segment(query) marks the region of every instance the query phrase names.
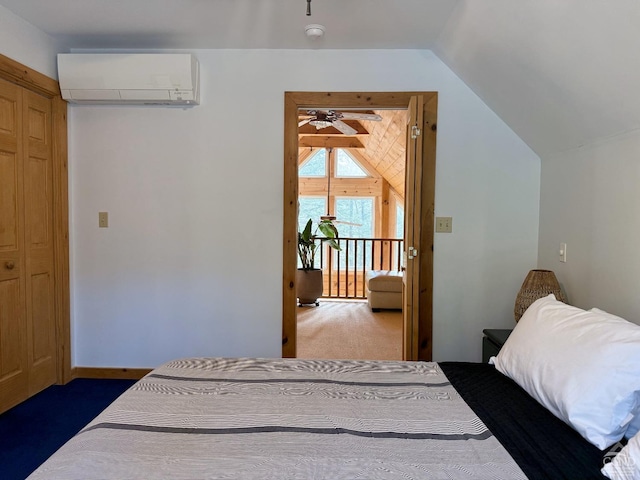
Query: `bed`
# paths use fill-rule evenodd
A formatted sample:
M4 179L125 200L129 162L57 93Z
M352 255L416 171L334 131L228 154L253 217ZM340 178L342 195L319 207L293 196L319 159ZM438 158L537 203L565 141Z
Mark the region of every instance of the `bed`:
M34 479L213 478L267 479L348 478L484 478L488 479L549 478L601 478L602 452L543 409L513 383L490 366L483 364L197 358L172 361L150 373L125 393L28 478ZM514 417L526 422L511 422Z
M499 354L495 365L453 362L412 362L235 358L186 358L165 363L140 380L75 436L30 476L29 480L87 479L404 479L602 479L601 467L612 458L610 448L600 448L535 398L519 384L499 371L511 350L520 351L517 332L533 335L519 324ZM527 351L526 362L535 364L535 355ZM553 377L555 371L545 371L546 376ZM602 378L605 392L611 390ZM562 336L552 331L553 339Z

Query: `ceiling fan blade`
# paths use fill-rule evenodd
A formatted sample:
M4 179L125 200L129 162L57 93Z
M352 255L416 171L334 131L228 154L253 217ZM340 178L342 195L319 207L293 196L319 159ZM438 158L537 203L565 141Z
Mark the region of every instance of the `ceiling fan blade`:
M315 117L312 117L301 121L298 123L298 127L300 127L310 122Z
M332 122L332 123L334 127L345 135L353 135L357 134L357 130L351 127L342 121L338 119L337 119Z
M381 116L377 114L371 114L357 113L345 112L340 114L342 119L365 120L378 121L383 120Z

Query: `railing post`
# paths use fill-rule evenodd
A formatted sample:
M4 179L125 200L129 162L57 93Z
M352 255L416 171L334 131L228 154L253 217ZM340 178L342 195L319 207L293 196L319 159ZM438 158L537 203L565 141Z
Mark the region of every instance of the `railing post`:
M362 294L362 298L366 297L366 293L365 289L366 285L366 275L365 273L366 263L367 241L368 240L364 239L363 240L363 264L362 262L363 268L363 273Z
M354 282L353 289L354 297L358 296L357 295L357 287L358 265L358 239L354 239L354 259L355 257L354 266Z

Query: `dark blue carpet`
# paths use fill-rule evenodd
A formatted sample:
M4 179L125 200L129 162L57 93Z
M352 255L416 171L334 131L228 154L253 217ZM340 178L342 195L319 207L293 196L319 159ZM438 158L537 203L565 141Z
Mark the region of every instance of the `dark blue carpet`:
M19 405L0 415L0 480L23 480L59 448L136 381L131 380L83 379L76 379L63 386L54 385Z

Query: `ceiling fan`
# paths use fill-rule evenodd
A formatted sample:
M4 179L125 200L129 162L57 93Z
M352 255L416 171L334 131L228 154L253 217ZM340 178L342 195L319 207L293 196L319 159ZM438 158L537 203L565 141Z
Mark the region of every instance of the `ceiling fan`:
M306 114L311 117L300 121L298 125L300 127L308 123L309 124L315 126L317 130L332 126L341 132L345 135L354 135L358 132L342 120L363 120L378 121L383 120L381 116L377 114L346 112L342 112L335 110L307 110Z

